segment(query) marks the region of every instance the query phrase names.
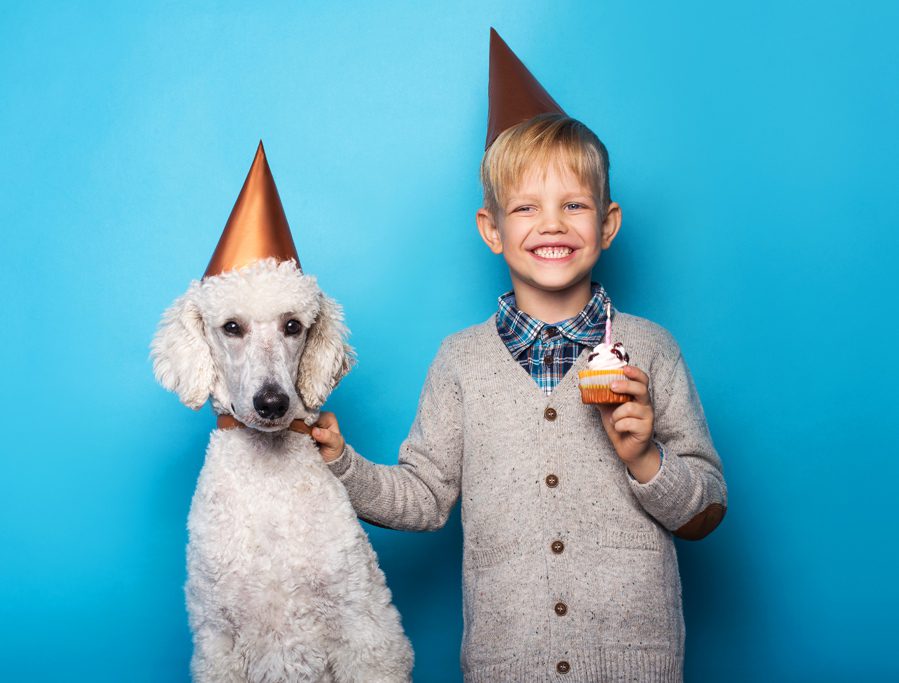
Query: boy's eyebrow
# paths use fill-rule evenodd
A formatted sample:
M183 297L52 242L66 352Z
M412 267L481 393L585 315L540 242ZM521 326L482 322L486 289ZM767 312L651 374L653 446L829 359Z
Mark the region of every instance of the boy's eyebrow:
M540 200L540 194L510 194L508 198L504 203L507 204L515 203L524 201L531 202ZM573 191L562 195L563 200L576 199L586 199L590 201L595 201L594 196L590 191Z
M507 203L511 203L521 201L532 201L540 199L538 194L510 194L507 200Z

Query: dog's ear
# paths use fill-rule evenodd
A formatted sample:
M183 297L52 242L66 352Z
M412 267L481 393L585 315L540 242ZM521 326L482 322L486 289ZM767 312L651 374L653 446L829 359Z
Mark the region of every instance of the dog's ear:
M207 400L215 382L215 371L211 351L204 332L202 316L194 298L199 285L195 282L186 294L176 300L164 314L151 346L151 356L157 381L165 388L176 393L183 404L198 410Z
M354 361L354 352L346 342L348 331L343 322L342 309L334 300L322 293L319 314L308 332L306 341L299 365L296 387L306 407L310 409L320 408L339 381L348 373Z

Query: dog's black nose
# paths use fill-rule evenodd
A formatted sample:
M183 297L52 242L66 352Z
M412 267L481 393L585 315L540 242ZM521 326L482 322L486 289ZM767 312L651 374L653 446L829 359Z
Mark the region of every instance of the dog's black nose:
M269 385L265 385L254 395L253 402L254 408L261 417L265 419L277 419L283 416L286 412L289 406L289 399L287 395L276 386Z

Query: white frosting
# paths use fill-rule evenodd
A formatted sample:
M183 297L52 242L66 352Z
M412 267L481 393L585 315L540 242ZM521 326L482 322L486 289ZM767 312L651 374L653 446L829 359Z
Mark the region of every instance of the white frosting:
M620 341L613 345L601 343L595 347L588 357L587 369L591 370L602 370L619 369L625 367L629 359Z

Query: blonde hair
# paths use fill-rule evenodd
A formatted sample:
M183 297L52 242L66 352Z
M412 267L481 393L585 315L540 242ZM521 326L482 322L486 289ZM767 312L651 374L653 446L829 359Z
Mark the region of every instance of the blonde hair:
M533 167L546 169L551 164L559 164L569 169L585 185L591 188L598 205L600 218L604 221L610 200L608 151L597 136L581 122L561 114L542 114L503 131L486 151L481 164L481 180L484 198L484 206L492 215L497 216L502 202Z

